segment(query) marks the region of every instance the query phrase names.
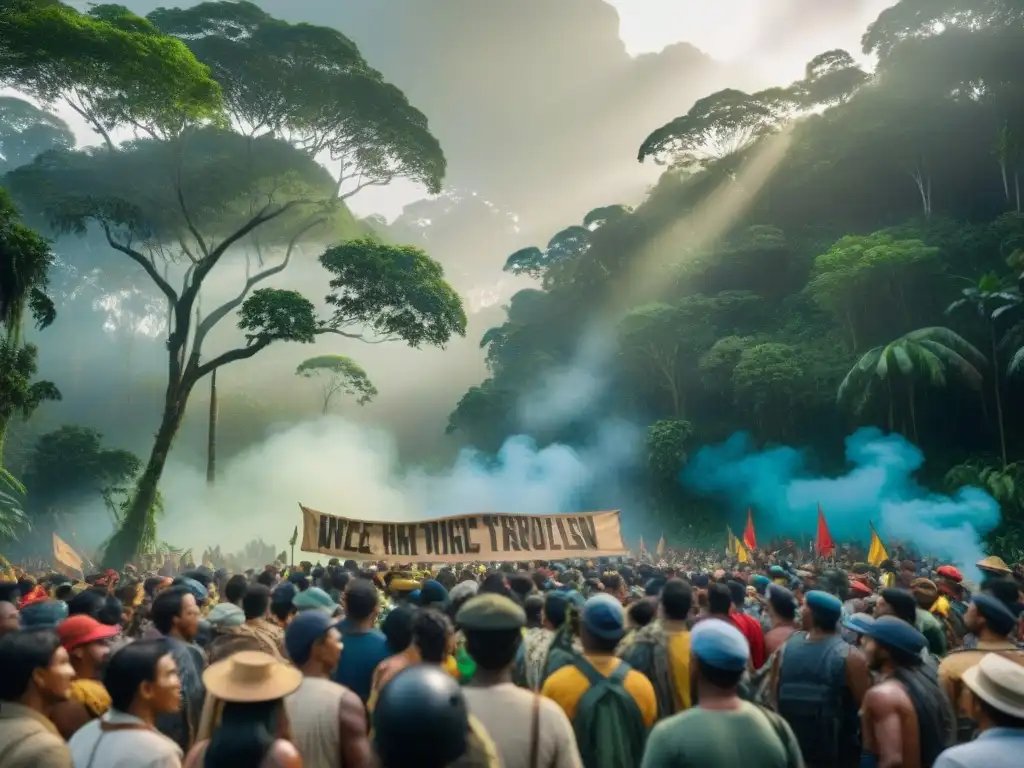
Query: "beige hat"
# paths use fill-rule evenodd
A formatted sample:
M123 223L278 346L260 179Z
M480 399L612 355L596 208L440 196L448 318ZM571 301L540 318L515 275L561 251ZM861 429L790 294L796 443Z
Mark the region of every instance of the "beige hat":
M1007 565L999 556L989 556L979 561L976 566L981 569L1009 574L1011 575L1012 571Z
M1024 667L995 653L985 654L979 663L962 674L962 681L974 694L994 708L1014 718L1024 719Z
M258 651L241 651L212 665L203 673L203 683L210 694L223 701L248 703L273 701L294 692L301 684L302 674L299 670L279 661L269 654Z

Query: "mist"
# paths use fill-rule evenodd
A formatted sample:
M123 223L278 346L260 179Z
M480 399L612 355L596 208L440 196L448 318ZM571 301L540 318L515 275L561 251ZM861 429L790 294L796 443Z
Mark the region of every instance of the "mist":
M812 457L804 451L783 445L758 451L747 433L737 433L721 444L700 449L680 475L681 482L695 493L724 501L738 520L751 507L758 536L815 536L818 506L823 510L832 536L837 542L856 541L868 544L872 522L884 541L900 541L922 553L941 557L958 566L972 579L979 575L974 563L985 557L980 538L999 524L1000 507L992 497L976 487L962 487L950 496L928 491L913 478L925 462L924 454L899 434L884 434L876 428L863 428L846 438L847 473L830 478L811 470Z

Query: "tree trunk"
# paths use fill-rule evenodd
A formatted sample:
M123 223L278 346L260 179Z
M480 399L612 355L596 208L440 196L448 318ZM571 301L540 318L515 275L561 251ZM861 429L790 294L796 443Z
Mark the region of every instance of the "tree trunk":
M135 494L119 528L111 538L102 557L104 566L119 569L139 554L138 549L145 536L151 510L156 500L159 482L175 437L180 428L193 383L182 383L177 386L170 385L161 421L147 465L136 486Z
M990 324L990 331L992 354L994 392L1002 462L1002 468L1005 470L1007 466L1007 457L1005 431L1003 412L1001 399L1000 374L998 363L998 350L994 326Z
M1008 204L1011 200L1007 168L1006 159L1003 155L999 160L1002 184L1004 189L1004 194Z
M215 368L210 375L210 396L208 426L208 448L207 471L207 485L213 485L215 481L216 463L216 438L218 415L217 380L217 371Z

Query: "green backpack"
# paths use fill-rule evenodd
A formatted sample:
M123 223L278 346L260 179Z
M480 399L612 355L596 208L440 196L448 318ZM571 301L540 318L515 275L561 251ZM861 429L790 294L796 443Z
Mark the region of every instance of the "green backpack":
M623 684L631 667L625 662L621 662L612 674L605 678L586 658L578 657L574 664L588 679L589 687L579 702L573 724L584 768L631 768L641 765L647 732L639 706Z

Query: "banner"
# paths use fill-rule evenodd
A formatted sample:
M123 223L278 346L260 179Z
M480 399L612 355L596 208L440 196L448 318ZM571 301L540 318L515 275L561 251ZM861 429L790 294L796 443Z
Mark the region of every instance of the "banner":
M547 560L625 555L626 548L620 532L619 510L588 513L544 515L506 514L475 514L401 523L350 519L327 514L300 505L303 517L302 550L358 561L417 562L471 562Z
M56 570L71 578L84 578L83 563L83 558L61 538L55 532L52 536L53 542L53 556Z

